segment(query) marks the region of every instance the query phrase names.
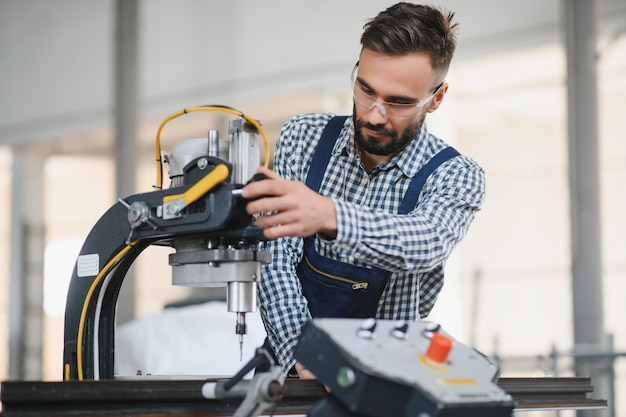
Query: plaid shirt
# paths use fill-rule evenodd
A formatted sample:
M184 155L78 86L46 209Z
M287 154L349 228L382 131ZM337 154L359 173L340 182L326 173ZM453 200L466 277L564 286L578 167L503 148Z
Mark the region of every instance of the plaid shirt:
M336 142L319 191L333 200L336 208L338 226L337 237L330 241L318 235L315 240L316 248L321 255L362 266L374 265L393 272L380 300L376 317L381 319L414 320L429 314L443 285L443 266L454 247L465 235L472 220L484 201L485 191L484 171L475 161L462 155L445 162L426 180L415 209L405 216L396 213L412 178L436 153L449 145L428 132L425 123L418 136L400 153L391 160L367 173L363 167L354 142L354 127L352 118L348 118ZM268 334L268 338L280 364L287 370L294 364L293 353L303 324L311 317L295 270L303 255L303 238L282 238L268 243L273 263L263 266L259 286L260 311ZM333 113L298 115L285 124L275 150L274 170L284 178L305 182L313 154L325 126Z

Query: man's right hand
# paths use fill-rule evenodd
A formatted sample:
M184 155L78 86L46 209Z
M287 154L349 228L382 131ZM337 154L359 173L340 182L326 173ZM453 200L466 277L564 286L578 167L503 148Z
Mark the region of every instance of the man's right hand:
M275 239L283 237L304 237L311 236L317 233L322 233L331 238L337 237L337 224L335 204L332 200L315 192L303 183L284 179L272 171L264 167L259 167L257 173L263 175L266 179L250 182L243 187L241 197L251 200L246 206L248 214L253 215L261 213L265 214L256 219L257 226L263 228L265 236L270 239Z

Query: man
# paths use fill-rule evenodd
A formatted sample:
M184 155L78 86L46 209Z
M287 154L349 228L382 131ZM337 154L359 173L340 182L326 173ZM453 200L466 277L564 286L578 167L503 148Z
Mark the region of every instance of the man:
M366 24L361 39L362 49L352 75L354 104L352 117L339 119L330 114L307 114L294 117L283 127L275 152L274 172L260 168L269 179L248 184L243 190L243 197L255 200L247 204L248 213L266 213L256 221L269 239L274 262L263 268L259 289L260 310L268 335L268 342L280 365L288 371L294 364L300 378L312 378L311 374L293 359L293 353L303 324L311 317L377 317L382 319L415 320L428 315L443 284L443 267L453 248L465 235L472 220L484 201L485 187L484 172L473 160L456 152L440 139L429 133L424 122L426 114L435 111L441 104L448 89L445 79L456 45L454 15L428 6L400 3L390 7Z

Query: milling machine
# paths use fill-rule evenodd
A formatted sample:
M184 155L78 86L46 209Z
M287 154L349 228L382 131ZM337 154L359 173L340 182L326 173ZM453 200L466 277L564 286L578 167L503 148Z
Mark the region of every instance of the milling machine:
M144 249L151 245L169 246L176 250L169 257L174 285L202 287L207 286L227 286L227 310L236 313L235 333L239 335L240 350L246 330L246 313L256 311L256 288L261 263L270 263L270 255L260 247L265 240L262 229L255 225L254 218L245 212L245 201L239 194L245 182L259 179L255 174L261 160L261 138L265 145L265 166L269 159L269 147L266 135L257 121L230 107L210 105L184 109L169 116L160 125L156 139L157 182L154 191L129 196L119 200L96 223L87 237L78 255L68 290L65 318L64 353L64 380L109 379L114 378L114 343L115 311L120 288L130 266ZM228 141L220 140L218 130L209 130L207 138L189 139L177 144L169 153L161 152L160 136L164 126L174 118L197 111L220 111L237 116L229 125ZM162 189L163 162L168 163L171 183L168 189Z

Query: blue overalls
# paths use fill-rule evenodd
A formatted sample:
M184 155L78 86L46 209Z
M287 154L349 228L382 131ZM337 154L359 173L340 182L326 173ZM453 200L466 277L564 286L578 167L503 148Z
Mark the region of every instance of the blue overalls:
M324 257L315 250L314 236L304 238L304 252L302 260L296 269L302 288L303 294L307 300L310 313L313 318L327 317L350 318L367 318L375 316L380 298L392 272L376 267L362 267ZM307 186L315 191L319 189L335 143L343 126L347 116L336 116L329 121L323 132L314 154L306 181ZM429 175L441 164L451 158L460 155L453 147L447 147L434 156L413 178L398 210L398 214L407 214L415 208L419 194Z
M314 236L304 238L304 252L303 257L296 269L303 293L307 300L310 313L313 318L329 317L346 318L367 318L375 316L379 300L392 272L376 267L361 267L324 257L317 252L314 246ZM318 192L335 143L348 116L335 116L329 121L322 134L313 156L310 169L305 183L313 190ZM459 155L458 151L451 147L447 147L434 156L416 175L411 182L398 210L398 214L407 214L417 206L417 200L423 186L430 174L445 161ZM276 359L267 338L262 346ZM298 377L294 367L288 372L288 377ZM267 371L267 367L257 367L257 371Z

